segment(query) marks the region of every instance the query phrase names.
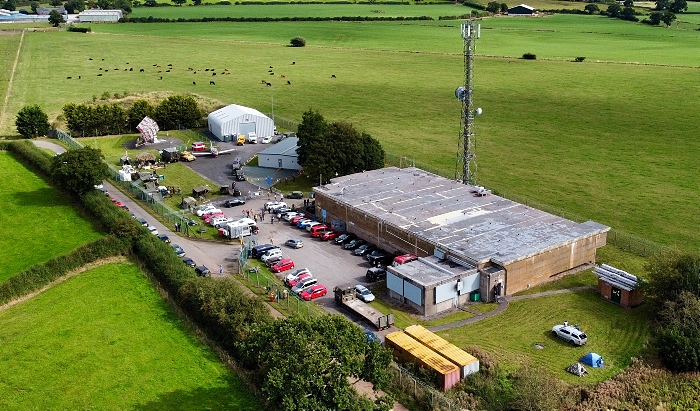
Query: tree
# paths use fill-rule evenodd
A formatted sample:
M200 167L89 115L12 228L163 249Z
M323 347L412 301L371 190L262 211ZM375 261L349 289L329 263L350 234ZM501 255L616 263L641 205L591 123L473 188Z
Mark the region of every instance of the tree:
M202 4L202 0L192 0L193 4L193 5L198 6Z
M83 0L68 0L65 4L65 8L68 13L71 14L76 14L81 12L85 10L85 5Z
M634 0L624 0L623 5L626 8L630 8L634 7Z
M669 5L668 10L672 13L681 13L688 10L687 0L672 0Z
M326 130L329 126L321 114L315 111L310 110L302 114L302 121L299 125L297 130L298 144L298 162L303 168L305 174L312 178L318 175L321 176L325 173L328 179L331 171L326 164L326 154L329 147L325 139Z
M656 4L655 10L661 11L662 10L668 9L669 7L670 0L658 0L655 2Z
M168 130L182 128L194 128L199 127L203 115L194 97L182 95L175 95L167 98L161 102L155 110L154 115L156 121L161 129Z
M662 360L670 370L682 372L700 370L700 299L697 294L682 290L675 301L666 301L658 316L660 325L655 334L655 345Z
M676 20L676 15L673 13L667 10L666 10L661 13L661 20L667 27L671 25L674 20Z
M48 22L54 27L58 27L61 23L65 23L65 21L63 17L58 11L54 10L52 10L49 15Z
M128 122L130 130L137 131L136 126L142 121L144 117L154 117L155 108L150 104L147 100L139 99L127 110Z
M16 0L8 0L3 4L2 9L4 9L10 11L15 11L16 9Z
M26 138L29 138L48 135L50 127L47 114L43 111L41 107L37 105L29 105L24 107L18 112L15 124L19 134Z
M292 38L290 41L291 46L294 47L305 47L306 43L306 41L304 37L297 36L297 37Z
M620 18L627 21L634 21L634 22L638 21L638 18L636 17L634 9L631 7L624 7L620 15Z
M291 317L259 327L251 336L238 345L245 367L257 371L260 389L269 402L281 409L293 411L310 410L348 410L352 411L369 410L390 410L391 401L382 401L378 404L358 395L348 378L360 378L375 384L378 389L382 383L388 381L388 367L391 361L391 354L378 344L368 343L361 329L340 315L327 315L316 318ZM290 353L303 353L300 355L290 355Z
M589 14L594 14L599 12L600 10L598 5L593 3L588 3L584 8L585 11Z
M186 3L186 0L171 0L171 1L179 6L182 6L182 4Z
M659 25L661 21L662 16L662 12L656 11L653 12L649 14L649 24L654 25Z
M372 170L384 167L385 163L385 152L378 140L375 139L368 134L362 132L362 145L364 149L363 163L362 171L367 170Z
M618 18L622 12L622 6L616 3L612 4L610 4L607 9L607 13L609 17L616 18Z
M495 1L492 1L488 3L485 10L491 13L493 13L495 14L499 12L501 8L501 4L499 2Z
M509 8L507 4L505 3L501 3L500 6L500 12L503 13L507 13Z
M32 11L32 13L36 14L37 12L37 8L41 5L36 1L31 1L30 3L30 7Z
M60 7L62 5L62 1L60 0L50 0L50 5L53 7Z
M157 7L158 4L156 0L145 0L144 5L147 7Z
M64 153L53 158L52 169L52 175L53 179L57 184L65 189L78 195L82 195L94 189L95 185L99 184L109 176L109 170L101 150L88 147L77 149L70 149Z
M668 301L674 301L678 294L678 290L685 290L700 298L700 256L693 254L685 254L675 247L658 253L651 256L645 267L648 274L647 281L642 285L645 298L659 307Z

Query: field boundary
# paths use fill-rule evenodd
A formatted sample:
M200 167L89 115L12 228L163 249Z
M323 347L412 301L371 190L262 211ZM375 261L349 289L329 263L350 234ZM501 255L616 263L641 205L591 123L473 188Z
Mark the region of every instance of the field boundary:
M0 129L2 129L4 122L7 106L11 92L12 88L13 80L20 54L26 29L22 30L22 31L17 51L13 65L11 70L6 93L2 108L0 112Z

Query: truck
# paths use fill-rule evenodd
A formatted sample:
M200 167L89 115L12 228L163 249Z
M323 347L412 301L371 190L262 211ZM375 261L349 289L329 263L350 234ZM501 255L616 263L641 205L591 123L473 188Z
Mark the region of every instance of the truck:
M380 331L389 328L394 325L394 318L393 314L384 314L360 300L357 296L353 287L340 287L336 286L334 289L335 300L337 304L346 308L352 312L360 316Z
M241 223L240 220L238 221L226 224L224 228L229 239L241 238L252 235L257 234L259 229L257 225L250 225L245 223Z

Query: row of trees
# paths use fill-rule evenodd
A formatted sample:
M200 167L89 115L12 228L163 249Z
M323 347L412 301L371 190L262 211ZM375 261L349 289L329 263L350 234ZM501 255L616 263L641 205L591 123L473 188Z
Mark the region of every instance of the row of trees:
M384 166L385 153L379 142L368 134L357 131L351 124L342 122L328 123L318 111L309 110L302 115L302 121L297 130L298 144L298 161L306 175L313 178L317 177L328 180L335 175L345 175L380 168Z
M76 14L88 9L98 8L105 9L122 9L126 14L131 13L133 4L131 0L69 0L64 2L63 0L50 0L48 3L53 7L64 7L69 14ZM11 11L15 11L17 7L17 0L6 0L3 4L2 8ZM40 4L38 1L31 1L29 4L32 12L36 14Z
M165 99L155 106L145 99L138 100L130 107L126 109L119 103L103 104L81 104L69 103L63 106L63 112L68 128L73 134L83 136L99 136L113 134L121 134L125 132L137 132L136 127L144 117L148 116L154 119L162 130L169 130L181 128L198 128L202 122L203 113L193 96L175 95Z

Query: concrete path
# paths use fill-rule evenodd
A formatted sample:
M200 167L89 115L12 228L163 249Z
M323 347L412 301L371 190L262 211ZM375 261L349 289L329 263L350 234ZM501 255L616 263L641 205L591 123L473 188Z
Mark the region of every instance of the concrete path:
M566 289L556 290L520 296L505 296L498 299L499 307L494 310L484 314L469 310L469 312L477 314L475 317L447 324L427 328L432 332L442 331L463 326L497 315L506 310L510 302L558 294L588 290L595 290L595 287L591 286L583 286Z

